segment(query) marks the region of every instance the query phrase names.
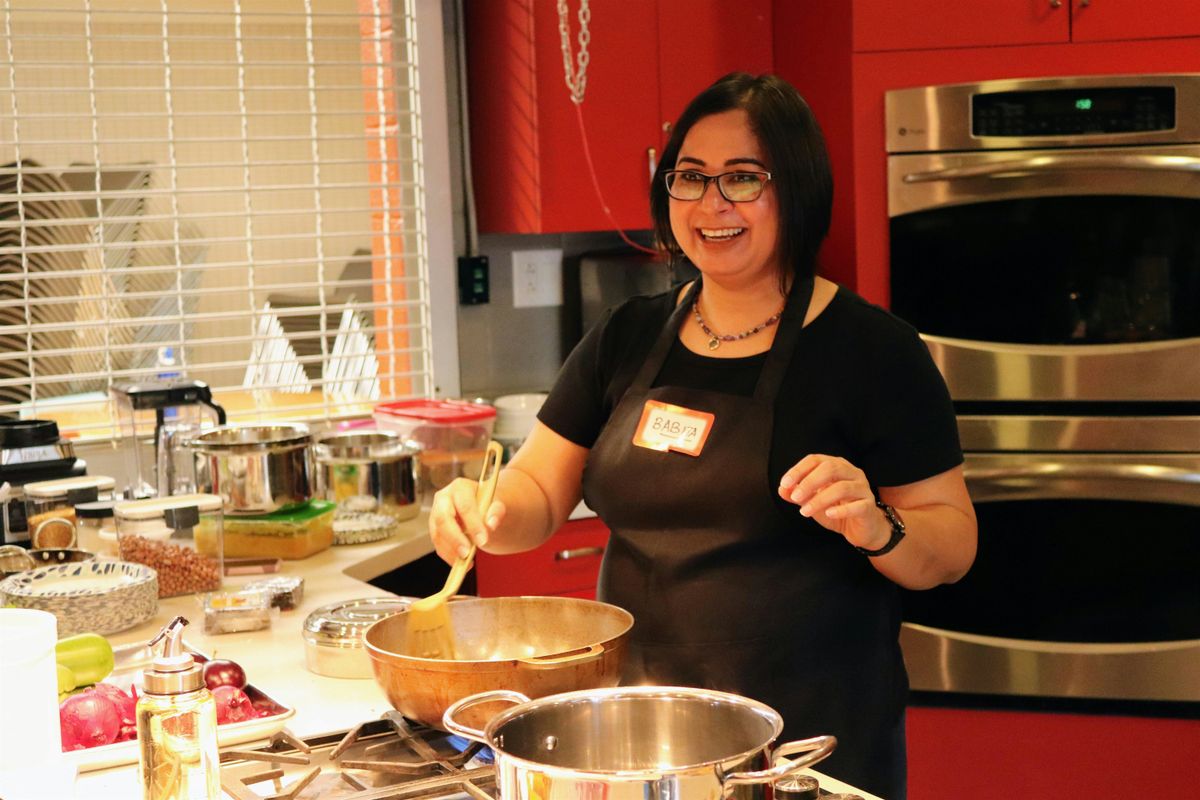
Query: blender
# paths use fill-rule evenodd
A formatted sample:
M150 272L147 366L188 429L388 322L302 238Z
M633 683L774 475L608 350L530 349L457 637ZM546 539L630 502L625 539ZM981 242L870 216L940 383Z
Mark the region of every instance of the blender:
M194 493L197 485L194 458L186 445L192 438L208 428L226 424L225 410L213 401L210 388L204 382L185 378L169 378L135 383L114 384L111 393L125 444L127 473L131 478L123 493L127 499L140 499Z

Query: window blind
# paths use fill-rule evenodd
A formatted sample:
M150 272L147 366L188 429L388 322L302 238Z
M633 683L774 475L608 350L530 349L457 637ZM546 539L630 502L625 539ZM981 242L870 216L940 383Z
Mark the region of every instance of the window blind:
M330 419L364 413L378 400L431 395L430 315L413 0L0 0L0 415L49 418L84 438L113 435L107 393L112 384L181 374L207 382L234 421L270 418Z

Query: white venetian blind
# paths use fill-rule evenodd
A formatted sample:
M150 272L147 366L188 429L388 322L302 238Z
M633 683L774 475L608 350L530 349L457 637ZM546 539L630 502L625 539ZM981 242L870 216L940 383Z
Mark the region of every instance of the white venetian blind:
M208 383L233 420L282 417L324 419L366 412L377 400L430 394L432 386L415 32L412 0L0 0L0 415L49 418L85 437L111 434L107 397L110 385L179 372Z

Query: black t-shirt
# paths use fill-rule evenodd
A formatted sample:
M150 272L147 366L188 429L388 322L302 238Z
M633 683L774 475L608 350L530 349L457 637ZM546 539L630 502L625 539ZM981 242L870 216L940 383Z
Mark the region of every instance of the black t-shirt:
M802 332L777 401L769 473L773 482L807 453L821 453L843 457L863 470L873 486L898 486L928 478L959 465L963 460L952 406L947 389L924 344L910 325L842 287L830 303ZM590 448L630 383L674 307L676 292L633 298L607 312L570 354L538 416L542 423L574 443ZM714 358L693 353L676 340L654 385L673 385L752 396L766 353L742 358Z

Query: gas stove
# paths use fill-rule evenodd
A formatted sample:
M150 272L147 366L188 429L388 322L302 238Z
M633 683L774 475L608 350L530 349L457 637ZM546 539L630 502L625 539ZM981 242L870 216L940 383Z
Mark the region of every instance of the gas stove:
M226 797L235 800L421 800L499 800L491 751L482 745L408 720L393 710L382 717L347 730L298 738L285 729L275 734L267 745L254 749L226 749L221 752L221 783ZM858 795L831 794L809 775L777 783L774 793L776 800L861 800Z
M461 798L465 800L496 800L495 775L490 752L480 744L411 722L394 711L347 731L298 738L286 730L278 732L265 747L250 750L228 749L221 753L221 781L226 797L236 800L415 800L419 798Z

